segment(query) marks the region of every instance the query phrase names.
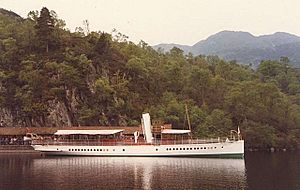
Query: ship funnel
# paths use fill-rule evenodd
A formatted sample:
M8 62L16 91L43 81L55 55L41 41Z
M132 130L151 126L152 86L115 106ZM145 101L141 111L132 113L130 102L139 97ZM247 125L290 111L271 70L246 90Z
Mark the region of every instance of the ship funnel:
M152 138L153 140L151 129L151 122L149 113L144 113L146 114L142 114L142 117L141 122L144 135L144 137L147 143L152 143Z

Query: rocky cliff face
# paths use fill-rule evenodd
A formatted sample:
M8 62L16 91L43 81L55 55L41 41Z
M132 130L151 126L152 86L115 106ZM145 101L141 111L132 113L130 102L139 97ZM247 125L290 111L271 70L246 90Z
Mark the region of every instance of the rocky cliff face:
M0 115L1 121L0 125L3 127L25 127L23 126L30 127L54 127L71 126L78 125L78 123L74 115L77 111L76 106L78 104L75 97L74 93L70 93L70 99L67 100L67 102L63 102L58 100L53 100L48 102L49 107L48 108L48 114L44 116L38 117L34 117L30 118L26 117L26 119L20 115L18 111L14 111L14 113L10 110L6 108L1 108L0 111Z
M46 118L46 120L45 125L49 127L69 126L71 126L73 125L72 120L69 116L69 112L64 103L63 103L59 101L52 101L49 105L49 114Z
M14 113L14 114L9 110L5 108L0 109L0 113L1 123L2 127L25 127L23 126L30 127L54 127L69 126L73 126L73 123L71 118L69 117L68 110L64 104L58 101L51 101L49 104L49 113L50 114L45 117L36 117L32 118L22 119L18 113Z
M10 110L9 110L5 108L1 108L0 111L0 119L1 117L0 126L3 127L14 126L15 122L14 124L14 119L13 115Z

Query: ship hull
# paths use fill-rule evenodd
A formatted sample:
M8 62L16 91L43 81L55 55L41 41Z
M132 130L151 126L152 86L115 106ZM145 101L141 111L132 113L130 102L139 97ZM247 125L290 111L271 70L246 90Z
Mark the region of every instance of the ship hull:
M238 141L226 142L221 143L181 144L159 145L135 145L113 146L86 146L82 145L78 146L72 145L65 146L61 145L32 145L35 150L40 152L46 155L69 156L114 156L121 157L119 156L132 157L130 156L139 157L203 157L238 157L242 158L244 155L244 143L243 139Z

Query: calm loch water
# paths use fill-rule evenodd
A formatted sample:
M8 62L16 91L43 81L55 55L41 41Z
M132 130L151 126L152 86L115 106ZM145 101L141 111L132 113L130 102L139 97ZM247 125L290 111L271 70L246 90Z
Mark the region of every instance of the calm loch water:
M245 159L217 159L195 158L153 158L101 157L42 157L38 155L34 155L0 154L0 190L29 190L34 189L41 190L60 189L67 190L112 189L219 189L262 189L266 190L283 189L291 189L300 190L300 154L295 152L291 153L247 153Z

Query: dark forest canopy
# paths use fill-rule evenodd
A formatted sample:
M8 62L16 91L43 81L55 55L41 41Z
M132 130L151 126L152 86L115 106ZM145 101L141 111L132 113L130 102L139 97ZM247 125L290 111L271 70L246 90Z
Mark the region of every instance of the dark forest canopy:
M76 125L139 125L141 112L149 112L152 118L158 120L169 123L178 128L186 128L185 105L189 107L189 113L194 135L200 137L212 137L228 135L229 131L239 126L248 146L260 148L276 147L281 148L290 148L299 146L300 132L300 69L291 67L288 58L283 57L279 60L263 60L256 70L244 65L240 65L233 61L227 62L214 56L202 56L184 55L182 50L175 48L166 53L156 52L142 40L138 45L128 41L126 36L116 32L111 34L103 32L85 32L80 28L74 33L64 28L65 24L53 11L44 8L39 12L34 10L28 14L28 18L22 19L4 14L0 14L0 115L6 126L53 126Z

